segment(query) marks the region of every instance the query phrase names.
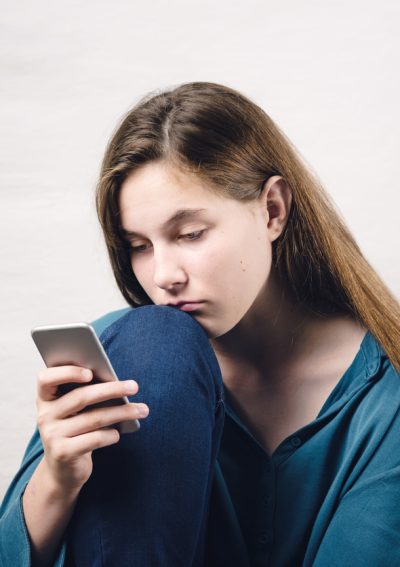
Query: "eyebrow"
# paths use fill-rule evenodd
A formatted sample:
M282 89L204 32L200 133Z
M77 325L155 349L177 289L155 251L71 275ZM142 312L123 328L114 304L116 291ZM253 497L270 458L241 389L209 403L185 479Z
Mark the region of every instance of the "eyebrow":
M182 221L191 219L196 218L207 210L204 208L186 208L177 210L173 215L162 224L162 230L165 231L177 223ZM125 238L140 236L140 234L136 232L127 230L121 227L121 232Z

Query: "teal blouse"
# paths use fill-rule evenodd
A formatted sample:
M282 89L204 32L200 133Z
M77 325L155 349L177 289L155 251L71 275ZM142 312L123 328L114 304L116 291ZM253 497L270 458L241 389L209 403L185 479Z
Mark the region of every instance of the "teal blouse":
M315 420L292 434L269 456L233 409L226 389L224 428L211 496L207 536L207 567L335 567L339 566L366 567L400 567L400 377L371 333L367 332L355 358L324 404ZM0 567L30 566L30 547L22 511L21 498L26 485L43 454L40 438L36 430L26 450L21 467L6 493L0 512ZM98 335L110 324L125 313L124 309L109 314L93 323ZM64 540L54 566L63 567L66 545Z

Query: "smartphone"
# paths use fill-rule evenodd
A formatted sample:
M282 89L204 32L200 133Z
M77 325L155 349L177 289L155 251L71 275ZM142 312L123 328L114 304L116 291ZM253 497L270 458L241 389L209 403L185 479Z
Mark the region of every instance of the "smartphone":
M106 381L112 381L119 380L106 353L93 328L90 324L83 322L59 325L37 326L31 330L32 337L47 367L74 365L91 369L93 373L92 383ZM140 427L139 421L135 419L115 424L120 433L129 433L137 431ZM110 400L89 406L85 409L130 403L126 396L116 399ZM64 394L74 388L85 384L70 383L58 386L60 394Z

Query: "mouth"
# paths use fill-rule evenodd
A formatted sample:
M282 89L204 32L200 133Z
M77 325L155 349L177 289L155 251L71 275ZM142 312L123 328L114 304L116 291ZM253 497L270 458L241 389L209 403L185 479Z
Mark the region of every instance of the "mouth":
M205 303L202 301L182 301L180 302L166 304L169 306L171 306L178 309L182 311L189 312L195 311L200 308Z

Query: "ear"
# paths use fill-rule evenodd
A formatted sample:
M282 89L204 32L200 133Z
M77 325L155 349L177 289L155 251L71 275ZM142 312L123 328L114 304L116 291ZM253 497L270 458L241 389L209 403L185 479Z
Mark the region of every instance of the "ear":
M281 176L274 175L265 181L260 198L266 217L267 226L270 242L276 240L282 233L286 225L290 212L292 201L292 191L285 179Z

